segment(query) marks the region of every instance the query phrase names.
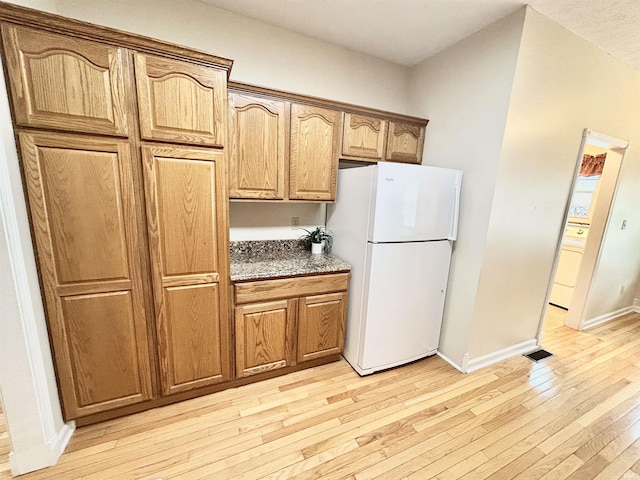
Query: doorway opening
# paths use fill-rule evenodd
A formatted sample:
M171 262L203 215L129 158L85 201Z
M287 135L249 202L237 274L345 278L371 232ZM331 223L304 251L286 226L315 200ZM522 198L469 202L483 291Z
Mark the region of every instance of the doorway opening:
M567 199L562 232L558 240L554 262L538 332L538 343L541 340L545 319L562 319L564 325L577 330L583 330L586 326L584 317L593 277L596 271L603 241L605 237L607 225L617 186L621 164L628 142L585 129L574 173L570 193Z

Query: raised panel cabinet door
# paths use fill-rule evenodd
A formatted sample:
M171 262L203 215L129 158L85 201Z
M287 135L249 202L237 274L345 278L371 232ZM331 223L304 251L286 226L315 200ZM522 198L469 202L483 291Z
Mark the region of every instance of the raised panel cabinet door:
M198 150L180 147L142 146L144 169L148 231L151 258L161 383L164 395L187 391L230 380L230 345L228 303L228 252L224 157L223 152L212 150Z
M287 133L286 129L285 102L265 99L232 92L229 96L230 126L230 198L285 199L285 176Z
M349 113L345 113L343 132L342 154L345 156L357 157L378 160L382 160L384 151L385 142L387 127L387 121L373 117Z
M347 293L335 293L304 297L298 300L299 309L298 322L298 361L301 362L329 355L341 353L344 347L344 337L346 317Z
M85 40L4 24L2 32L16 123L25 126L48 128L76 132L83 132L124 136L128 135L127 114L127 96L126 79L127 57L123 49Z
M288 366L294 365L296 356L295 349L295 299L291 299L266 303L241 306L235 308L236 376L243 377Z
M300 200L334 201L336 197L337 176L339 156L339 143L341 131L342 112L317 107L295 104L291 104L290 168L290 187L289 198Z
M226 117L227 92L226 87L226 71L217 68L147 55L135 54L135 74L137 90L141 137L145 139L207 146L222 147L225 140L227 124Z
M399 162L420 164L421 163L425 137L425 126L411 123L399 122L390 121L386 153L386 160Z
M150 399L152 395L147 326L142 289L142 277L132 178L130 145L124 140L110 140L61 134L20 133L19 137L38 261L65 418L71 419L137 403Z

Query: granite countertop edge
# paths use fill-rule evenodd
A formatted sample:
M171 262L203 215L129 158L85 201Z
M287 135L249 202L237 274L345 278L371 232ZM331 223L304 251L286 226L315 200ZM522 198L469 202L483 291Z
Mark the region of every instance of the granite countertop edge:
M350 265L331 254L312 254L306 247L304 243L298 240L263 240L261 241L246 241L230 242L230 249L231 265L230 278L232 282L273 279L320 274L347 272L351 269Z

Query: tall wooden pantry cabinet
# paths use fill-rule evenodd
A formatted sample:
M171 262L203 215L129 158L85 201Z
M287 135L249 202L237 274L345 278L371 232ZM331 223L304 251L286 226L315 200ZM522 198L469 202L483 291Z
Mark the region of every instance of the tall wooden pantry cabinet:
M228 301L228 235L226 195L227 75L232 61L149 39L16 7L3 8L1 15L4 60L20 151L35 244L61 398L66 419L78 419L146 402L231 379Z

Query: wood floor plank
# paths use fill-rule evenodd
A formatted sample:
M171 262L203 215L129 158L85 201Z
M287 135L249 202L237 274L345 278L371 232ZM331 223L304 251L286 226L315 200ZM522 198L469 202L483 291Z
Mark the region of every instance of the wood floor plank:
M565 459L573 457L579 460L579 466L601 450L605 445L640 418L640 392L638 392L587 428L578 433L535 464L530 467L524 472L516 477L516 480L536 480L543 477L558 466L563 463Z
M360 378L345 361L341 361L90 426L79 428L56 466L20 477L25 480L200 479L317 479L392 480L437 478L444 480L543 480L640 478L640 315L634 312L581 333L562 326L563 311L556 309L544 331L543 346L555 355L536 364L520 355L470 374L461 374L437 356ZM0 412L0 480L10 479L8 435Z

